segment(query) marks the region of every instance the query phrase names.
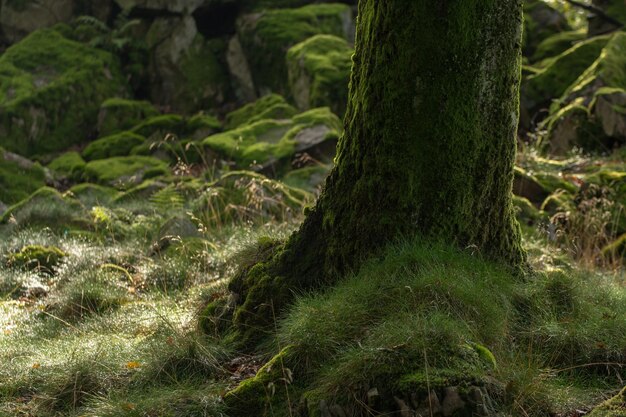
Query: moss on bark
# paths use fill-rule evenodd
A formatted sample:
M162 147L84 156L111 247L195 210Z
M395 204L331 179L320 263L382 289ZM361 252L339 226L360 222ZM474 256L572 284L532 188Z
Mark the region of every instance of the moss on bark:
M241 302L234 315L234 325L252 341L289 304L295 291L319 287L331 283L344 273L358 268L362 260L377 254L384 245L403 236L418 236L472 248L485 256L519 267L525 263L525 255L520 242L519 226L514 217L511 194L518 118L522 9L520 0L477 0L434 5L428 1L383 2L367 0L360 2L356 49L344 135L339 141L336 165L327 180L325 190L299 230L265 261L237 275L230 286Z

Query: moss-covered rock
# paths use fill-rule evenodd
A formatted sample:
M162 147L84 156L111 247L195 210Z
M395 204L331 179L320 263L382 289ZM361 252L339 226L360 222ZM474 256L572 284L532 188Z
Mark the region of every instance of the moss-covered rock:
M280 161L288 160L297 152L301 152L330 140L336 140L339 136L342 127L339 119L327 108L318 108L295 116L291 119L265 119L238 127L238 128L208 137L202 142L204 146L216 152L223 158L235 161L240 168L258 167L256 169L263 169L269 165L273 165Z
M608 37L596 37L577 44L556 57L551 58L545 67L539 72L528 77L522 84L522 105L533 113L541 106L549 106L551 100L560 98L571 85L599 56L608 41Z
M194 215L199 220L207 227L219 227L225 224L244 224L248 222L263 224L269 221L285 222L298 217L305 206L312 203L314 198L312 194L300 189L290 187L280 182L268 178L260 174L248 171L235 171L227 174L218 180L210 183L207 189L191 202L191 208Z
M29 0L3 0L0 9L0 25L2 28L2 36L7 43L12 44L17 42L36 30L50 27L61 22L68 22L73 16L75 0L45 0L41 1ZM54 13L50 12L54 9Z
M117 156L128 156L133 148L145 142L145 138L137 134L130 132L122 132L102 138L90 143L82 152L82 156L88 161L109 158Z
M532 0L524 3L524 23L523 46L523 52L524 56L532 56L541 42L557 33L572 30L566 18L558 11L547 3L541 0Z
M270 94L227 114L226 117L225 128L229 130L234 129L245 124L249 124L266 119L289 119L297 114L297 110L286 101L282 96L275 94Z
M105 98L126 93L126 84L121 74L118 60L111 54L65 38L58 32L52 29L43 29L33 33L17 44L8 49L0 58L0 145L24 155L32 155L64 150L68 146L84 141L95 129L100 104Z
M268 10L255 14L245 15L238 21L238 37L250 67L257 93L263 95L269 92L274 92L286 95L289 89L287 82L288 78L285 54L289 48L317 34L329 34L342 37L352 42L354 33L351 8L343 4L315 4L293 9L284 9Z
M149 118L131 129L131 132L153 140L162 140L167 134L182 135L186 130L186 124L183 116L175 114L165 114Z
M0 201L8 205L14 204L27 197L36 190L45 185L47 177L45 170L37 163L33 163L7 151L0 148Z
M159 17L152 24L146 36L151 58L149 69L150 87L150 94L153 101L177 111L188 113L202 109L218 107L230 95L230 85L225 61L226 43L219 39L208 40L198 33L195 21L191 15L178 17Z
M132 184L140 183L142 180L169 173L168 163L152 157L140 156L127 156L125 157L116 157L92 161L87 163L85 167L85 176L88 180L103 184L113 184L122 187Z
M287 59L289 82L292 96L299 109L304 110L316 107L328 106L337 114L342 115L346 109L348 94L348 87L351 65L351 57L354 50L346 40L332 35L317 35L290 48L287 54Z
M98 131L100 136L105 136L127 130L139 124L146 119L158 115L157 109L150 103L146 101L132 100L120 98L111 98L106 100L101 104L98 119Z
M46 187L42 187L20 202L10 207L0 218L0 224L5 224L9 223L14 226L19 228L28 227L48 227L54 230L66 230L72 228L89 228L89 221L84 208L79 201L68 196L63 195L53 188Z
M24 247L18 252L9 255L6 260L7 265L14 268L21 268L40 271L50 273L52 273L54 269L67 254L57 247L53 246L30 245Z
M53 160L48 164L48 168L62 175L74 180L80 180L82 177L86 163L80 154L74 151L70 151L63 154Z
M583 29L578 30L559 32L541 41L529 61L537 65L544 66L546 65L542 61L559 55L576 45L578 43L585 40L587 36L587 32Z
M621 144L626 143L626 53L626 33L620 32L613 35L602 51L598 59L568 88L560 99L552 104L549 116L544 123L548 131L547 144L552 153L561 154L576 146L589 150L606 152Z
M115 197L119 195L119 193L116 189L96 184L87 183L83 183L74 186L68 190L70 194L80 201L85 207L89 208L95 206L104 205L108 204L115 199Z
M293 381L294 376L291 369L293 357L294 346L287 346L262 367L258 371L255 377L243 381L234 389L225 394L224 399L229 415L235 417L242 417L255 416L262 417L274 415L272 411L272 404L277 404L284 407L291 390L290 385Z

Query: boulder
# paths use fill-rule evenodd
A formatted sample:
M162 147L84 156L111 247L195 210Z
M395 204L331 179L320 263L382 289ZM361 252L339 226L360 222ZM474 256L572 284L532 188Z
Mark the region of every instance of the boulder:
M273 92L285 95L289 93L288 76L286 62L286 54L289 48L315 35L322 34L329 34L341 37L353 43L354 38L354 25L351 8L346 4L313 4L299 8L267 10L242 16L237 21L237 35L252 75L256 93L260 96Z
M98 119L98 131L100 136L105 136L120 132L129 129L150 117L156 116L159 114L155 107L150 102L144 101L132 100L121 98L111 98L106 100L101 104Z
M115 0L115 3L123 10L130 11L135 10L154 11L161 12L164 14L168 12L178 14L190 14L203 4L207 0Z
M10 44L16 43L31 33L39 29L50 27L61 22L69 22L73 16L74 8L74 0L2 0L0 8L0 25L6 42Z
M550 59L543 69L525 79L522 84L521 93L521 104L531 115L542 107L549 107L552 100L560 98L570 85L598 58L609 38L605 36L597 37L581 42L559 55Z
M598 59L568 88L560 99L552 104L549 116L544 123L547 133L547 146L552 154L562 155L575 146L591 151L608 152L626 142L626 53L626 33L618 32L612 36L602 51Z
M150 52L150 62L148 70L150 96L152 101L171 110L186 113L222 105L230 93L230 83L226 66L226 42L220 39L206 40L197 30L196 23L192 16L160 17L154 20L147 33L146 38Z
M126 156L122 157L116 157L92 161L87 163L84 170L86 179L98 183L112 185L123 188L141 183L144 179L148 179L160 175L167 174L169 171L168 164L156 158L143 156Z
M297 115L297 110L286 101L282 96L275 94L270 94L227 114L226 119L225 128L228 130L236 128L245 124L248 124L265 119L287 119Z
M68 39L54 29L41 29L9 48L0 58L0 90L5 92L0 98L0 146L26 156L37 155L63 150L72 145L82 142L94 133L100 104L106 97L127 94L127 85L121 73L118 60L112 54Z
M4 150L0 147L0 201L9 205L14 204L27 197L33 192L45 185L46 181L50 181L51 177L48 171L38 164Z
M311 108L328 106L337 114L342 115L345 111L347 105L349 77L352 64L351 57L354 50L346 40L332 35L316 35L290 48L287 54L288 76L291 95L300 110L307 110Z
M123 132L101 138L91 143L83 150L82 155L86 161L109 158L117 156L128 156L135 147L145 142L145 138L137 134L130 132Z
M268 174L275 174L281 171L281 163L288 166L290 162L296 154L321 146L327 142L331 142L333 150L342 128L341 121L327 108L318 108L295 116L290 119L264 119L242 125L234 129L208 137L202 142L205 147L213 151L221 158L234 162L237 167L256 170Z
M85 161L79 153L74 151L70 151L61 155L50 162L47 167L60 175L77 181L81 179L84 171Z

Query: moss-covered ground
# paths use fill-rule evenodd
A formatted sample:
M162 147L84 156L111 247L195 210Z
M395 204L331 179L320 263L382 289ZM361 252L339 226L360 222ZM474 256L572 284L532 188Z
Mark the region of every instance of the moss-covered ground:
M331 287L292 294L293 302L278 309L270 302L249 313L271 312L269 327L244 329L231 326L239 311L232 291L242 270L265 280L270 258L299 226L319 195L333 166L334 144L343 133L342 114L346 105L354 26L350 4L296 0L206 2L242 5L230 24L202 26L201 14L194 16L200 32L182 57L182 73L166 87L175 89L172 104L146 101L151 89L141 37L157 14L143 10L118 15L112 27L89 17L32 33L0 55L0 186L0 417L188 417L330 417L375 416L622 417L626 415L626 114L625 32L588 37L583 13L559 1L525 1L524 61L521 104L529 119L519 138L513 189L513 202L530 268L525 276L485 259L476 247L456 248L446 243L409 238L393 242L357 270L343 274ZM233 61L249 65L252 97L235 99L238 79L225 70ZM626 11L619 0L610 0L606 12L622 21ZM363 124L386 123L375 110ZM243 57L234 56L232 37L238 37ZM374 145L388 139L394 145L397 134L384 132ZM388 179L381 178L375 196L384 195ZM4 1L17 9L31 0ZM381 97L395 94L383 88Z

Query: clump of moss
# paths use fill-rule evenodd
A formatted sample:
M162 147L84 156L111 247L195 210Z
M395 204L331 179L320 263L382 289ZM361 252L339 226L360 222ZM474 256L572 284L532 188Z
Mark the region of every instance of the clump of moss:
M265 119L240 126L238 128L208 137L202 142L204 146L215 151L224 158L235 161L240 168L247 168L257 165L262 166L269 162L275 162L287 159L294 155L298 147L296 136L303 130L311 127L323 125L327 127L326 139L337 138L341 129L341 121L327 108L318 108L295 116L291 119Z
M269 94L226 115L225 129L230 130L246 124L250 124L265 119L288 119L294 116L298 112L295 108L287 103L285 99L281 96L276 94Z
M141 144L146 140L143 136L130 132L122 132L101 138L89 144L82 152L83 157L88 161L109 158L117 156L128 156L133 148Z
M48 165L49 168L62 175L70 178L74 180L80 180L82 177L86 163L85 161L79 153L74 151L70 151L65 153L51 161Z
M342 4L316 4L293 9L285 9L267 10L257 15L249 15L240 20L238 35L249 62L256 87L262 94L270 91L284 94L288 92L288 88L286 84L287 76L287 69L285 63L285 51L290 47L312 36L319 34L330 34L342 37L352 41L353 32L352 27L352 14L349 6Z
M9 255L6 260L7 265L14 268L22 268L52 273L55 267L68 255L57 247L53 246L29 245L23 247L20 251Z
M347 104L349 76L352 63L351 58L353 49L345 39L331 35L316 35L290 48L287 54L287 60L291 93L298 107L302 110L318 107L329 106L336 114L344 114Z
M141 178L146 179L156 176L167 174L169 170L167 163L156 158L144 156L126 156L124 157L116 157L92 161L87 163L85 167L85 177L89 180L104 184L123 183L133 177L140 178L136 182L140 182Z
M561 54L551 59L549 64L538 73L527 78L524 83L522 88L522 92L526 106L532 108L548 104L554 99L560 98L567 89L599 56L609 39L608 37L597 37L583 42L579 43Z
M146 101L132 100L117 97L107 99L101 104L98 119L98 131L101 136L108 136L131 128L139 124L144 120L158 115L157 109L150 103Z
M79 201L63 195L53 188L46 187L42 187L23 200L10 207L0 218L0 224L5 224L10 223L18 227L49 227L55 230L63 230L74 227L89 227L84 209Z
M252 415L261 416L272 416L272 406L283 406L289 396L290 385L293 381L293 375L290 368L294 346L288 346L283 349L262 367L258 371L255 377L245 380L233 390L228 392L224 397L224 401L230 415L234 417L244 417Z
M96 124L100 104L105 98L125 93L126 85L121 73L118 60L111 54L68 39L53 29L41 29L9 48L0 58L0 110L0 123L3 127L2 145L23 155L39 155L64 149L83 140L93 132Z
M67 191L87 207L109 204L112 201L118 196L119 192L115 189L111 187L108 187L97 184L85 183L81 183L72 187Z
M166 134L170 133L180 135L185 132L185 121L182 116L174 114L167 114L152 117L144 121L131 129L132 133L138 134L147 138L151 138L162 139Z
M531 62L535 63L543 68L546 65L542 61L559 55L586 39L587 35L586 31L583 29L578 30L559 32L541 41L531 59Z
M626 33L618 32L611 37L598 58L578 79L569 86L561 98L553 103L550 108L550 115L544 122L543 127L547 128L546 143L554 153L561 154L575 146L592 151L606 151L626 142L626 128L624 123L626 88L626 60L623 53L626 43Z
M621 392L611 399L608 400L597 407L589 414L589 417L618 417L622 415L626 409L626 387Z
M45 185L46 178L46 174L44 170L38 163L25 165L8 157L4 150L0 147L0 201L6 204L10 205L14 204L27 197L36 190Z

